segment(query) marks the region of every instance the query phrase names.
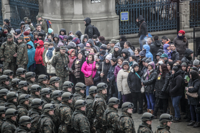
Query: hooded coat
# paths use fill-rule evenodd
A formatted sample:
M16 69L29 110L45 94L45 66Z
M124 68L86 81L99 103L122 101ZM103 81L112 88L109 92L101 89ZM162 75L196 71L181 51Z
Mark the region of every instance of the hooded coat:
M153 60L153 56L151 52L150 51L150 46L146 44L142 46L144 47L143 48L146 50L146 54L145 57L150 58L151 58L152 62Z
M63 28L61 28L59 34L60 36L62 31L63 33L64 31L64 35L66 35L66 30Z
M75 34L77 35L81 43L81 41L82 32L81 31L77 31Z
M121 36L120 39L121 39L120 42L120 46L123 50L124 48L124 43L127 41L126 36Z
M185 52L188 47L188 40L186 39L185 43L182 38L181 40L178 36L174 39L173 43L175 44L177 51L178 53L179 51L180 59L182 59L182 56L183 58Z
M35 63L34 56L35 58L35 50L36 52L34 45L32 41L30 41L26 44L29 45L33 48L29 49L27 47L28 59L27 69L32 65Z
M44 66L43 58L44 46L44 42L41 40L38 41L39 45L40 46L37 46L35 53L35 57L34 57L36 64L42 64Z
M157 54L159 49L162 49L162 46L160 41L159 40L155 40L155 42L150 45L150 52L152 53L154 60L156 58L156 54Z
M147 25L145 21L144 20L143 16L141 15L139 15L138 22L139 32L138 36L144 35L144 36L148 35Z
M93 26L91 24L91 19L88 17L83 20L86 22L85 26L86 26L84 34L87 34L90 39L93 37Z
M128 50L129 49L123 49L121 53L121 54L125 53L126 56L122 58L124 58L124 60L129 61L129 58L130 54Z
M188 64L193 64L192 57L190 55L194 52L190 49L186 49L185 54L186 55L182 58L181 62L186 62Z
M89 39L88 42L89 43L93 45L90 47L94 48L98 53L99 51L99 47L98 47L95 45L93 40L91 39Z
M114 49L116 48L120 49L117 51L114 50L113 56L113 57L117 58L121 56L121 47L117 46L114 46Z
M59 42L59 35L58 34L54 34L53 41L54 39L54 48L57 48L57 46ZM57 38L58 39L57 43L54 38Z
M47 73L50 74L55 74L56 73L55 69L52 65L51 63L53 59L56 54L56 50L54 49L52 52L52 56L50 60L47 56L47 55L46 53L45 55L45 62L47 65L46 69L47 67ZM48 50L45 52L48 53L49 50Z

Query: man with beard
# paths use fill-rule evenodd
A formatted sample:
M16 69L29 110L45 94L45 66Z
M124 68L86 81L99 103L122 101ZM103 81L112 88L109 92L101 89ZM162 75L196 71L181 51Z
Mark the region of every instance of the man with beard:
M15 72L16 63L17 51L18 47L16 43L14 43L13 39L12 34L8 34L7 37L7 41L2 44L0 50L0 58L2 62L3 60L3 65L5 70L8 69L13 70L11 71Z

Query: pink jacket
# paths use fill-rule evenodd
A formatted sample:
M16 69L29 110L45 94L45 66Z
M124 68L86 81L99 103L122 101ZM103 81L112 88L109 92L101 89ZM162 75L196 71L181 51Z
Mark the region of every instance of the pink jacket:
M93 71L92 79L93 78L94 78L96 74L96 70L97 72L96 67L96 63L94 60L93 65L93 70L92 68L92 64L87 64L87 61L85 61L82 66L81 70L86 77L89 77L92 73L92 69Z

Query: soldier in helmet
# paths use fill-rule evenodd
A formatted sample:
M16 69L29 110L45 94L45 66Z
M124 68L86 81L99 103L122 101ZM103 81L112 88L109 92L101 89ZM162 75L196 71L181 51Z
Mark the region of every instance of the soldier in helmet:
M50 88L43 88L40 93L41 97L41 98L44 102L44 104L51 103L51 96L50 95L52 92Z
M19 89L19 83L21 80L17 78L13 78L15 79L12 79L11 83L12 87L10 90L14 92L17 92Z
M21 118L20 116L19 122L19 126L16 130L15 133L27 133L31 131L31 118L28 116L22 116Z
M44 102L40 99L36 98L32 100L31 104L31 108L28 113L28 115L31 119L31 124L32 122L31 129L31 133L37 133L38 129L37 131L39 124L38 126L38 122L42 113L42 109Z
M72 120L72 125L76 133L77 132L90 133L90 124L88 119L85 115L86 107L86 103L87 105L86 101L82 100L77 100L75 104L75 110L73 114L72 115L71 122Z
M133 119L132 118L132 114L134 106L133 103L127 102L126 102L122 104L122 113L119 117L118 122L119 123L118 127L121 132L125 132L136 133Z
M104 111L106 110L107 104L106 106L107 92L107 87L108 87L106 83L100 82L102 83L98 83L97 86L97 96L96 94L95 99L93 103L93 112L95 117L94 122L94 127L96 128L97 132L97 133L101 133L101 131L105 131L106 130L102 127L103 121L102 117L103 118Z
M29 87L29 85L27 81L20 81L18 86L19 90L18 92L19 96L22 94L29 94L28 85Z
M14 74L12 70L4 70L3 73L3 75L5 75L9 76L10 80L10 82L13 78L13 74Z
M3 76L0 76L0 90L1 88L5 88L9 90L10 90L11 86L10 84L10 80L9 76L5 75L1 75Z
M50 83L49 81L50 86L49 87L53 90L51 91L59 90L59 86L60 78L55 76L50 78Z
M5 113L7 109L5 106L0 106L0 129L1 129L3 122L4 124L5 118Z
M22 94L19 98L18 101L19 105L17 106L18 114L18 118L22 117L20 116L24 116L28 115L29 105L29 101L30 95L26 94Z
M103 122L104 128L105 126L107 130L105 131L108 133L116 133L118 129L118 125L117 124L119 116L118 113L118 107L120 102L118 98L114 97L113 97L109 99L108 104L109 107L105 110L103 117L104 123Z
M64 89L61 89L65 92L69 92L72 93L72 89L74 86L74 84L73 83L69 81L65 81L62 88Z
M31 99L37 98L41 98L40 94L41 90L41 87L39 85L35 84L33 84L30 89L31 95Z
M75 92L73 96L73 105L75 105L75 102L79 99L84 99L85 95L86 85L84 83L78 82L75 86Z
M40 74L42 75L39 75L38 80L38 82L41 88L47 88L48 87L47 83L48 85L48 76L44 74Z
M8 33L10 34L7 34L7 41L2 44L0 50L0 57L1 61L3 61L4 70L5 69L9 69L13 71L14 72L16 67L16 63L17 51L18 47L16 43L13 40L12 34Z
M40 119L39 122L39 132L52 133L56 133L56 130L55 125L53 121L55 107L56 106L50 103L47 104L45 104L43 108L43 114L42 114Z
M3 75L3 64L0 64L0 76Z
M16 92L8 92L7 95L7 102L5 103L5 107L10 108L18 109L17 108L17 98L18 96Z
M151 113L147 112L143 114L142 117L142 123L143 124L139 125L138 129L138 133L153 133L152 129L151 128L152 121L153 119L153 115Z
M27 72L25 75L26 80L29 84L29 88L34 84L36 84L35 80L35 76L36 76L35 72Z
M26 70L23 68L18 68L16 72L16 77L17 75L19 79L22 80L26 80L25 76Z
M53 91L51 96L52 98L52 102L51 103L55 105L56 106L57 106L61 103L62 99L62 94L64 93L60 90L57 90Z
M160 122L160 124L157 128L156 133L170 133L170 127L172 123L173 119L173 117L169 114L165 113L161 115L159 120Z
M59 110L60 122L59 131L57 132L62 133L67 133L71 131L71 117L73 112L72 109L72 99L73 95L69 92L66 92L62 94L62 102L59 106L58 110Z
M8 89L4 89L6 88L0 90L0 106L4 106L7 100L7 93L9 92Z
M14 133L16 129L17 121L17 117L18 111L16 109L10 108L11 109L7 109L5 113L5 116L6 120L3 124L1 128L1 133Z

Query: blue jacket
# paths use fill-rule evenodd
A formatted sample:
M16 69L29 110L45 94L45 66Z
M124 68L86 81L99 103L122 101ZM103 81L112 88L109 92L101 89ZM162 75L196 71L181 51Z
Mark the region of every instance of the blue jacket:
M150 51L150 46L146 44L144 45L143 46L143 47L146 51L146 55L144 55L148 58L151 58L152 62L153 60L153 56L151 52Z
M35 58L35 49L34 45L32 41L30 41L26 44L32 46L32 48L30 49L27 48L28 52L28 60L27 69L32 65L35 63L34 56Z

